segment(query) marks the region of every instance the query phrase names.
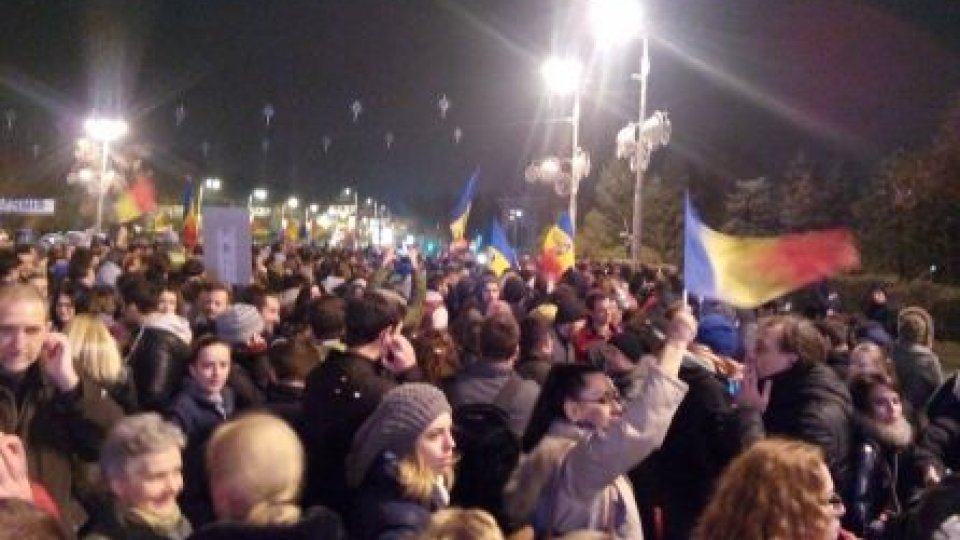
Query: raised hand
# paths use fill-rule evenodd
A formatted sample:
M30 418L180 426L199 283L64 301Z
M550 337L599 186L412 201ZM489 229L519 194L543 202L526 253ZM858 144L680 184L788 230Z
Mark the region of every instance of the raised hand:
M65 334L52 332L47 335L42 346L39 358L42 370L61 392L70 392L79 384L79 377L75 371L70 344Z

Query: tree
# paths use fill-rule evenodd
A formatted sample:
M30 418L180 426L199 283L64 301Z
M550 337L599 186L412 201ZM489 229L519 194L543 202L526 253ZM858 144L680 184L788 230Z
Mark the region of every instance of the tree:
M782 194L780 209L780 222L785 230L791 232L797 232L823 227L826 223L826 217L823 211L822 198L822 191L815 173L813 164L808 160L803 152L798 152L788 165L783 179Z
M629 239L623 235L630 229L632 210L632 196L635 177L624 160L612 159L602 168L596 187L593 207L586 212L576 238L576 248L578 257L599 259L616 258L626 258L629 252L627 248Z
M772 186L766 176L752 179L737 180L733 191L726 196L726 206L727 220L722 228L731 234L740 235L768 235L773 233L778 229L779 223L778 213L773 203L775 199Z

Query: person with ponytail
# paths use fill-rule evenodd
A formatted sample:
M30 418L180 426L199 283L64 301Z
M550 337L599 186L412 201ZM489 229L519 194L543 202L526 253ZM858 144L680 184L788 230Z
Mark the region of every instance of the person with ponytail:
M303 447L295 432L280 418L264 413L251 413L224 423L217 428L208 442L205 455L210 495L217 521L204 527L191 536L191 540L253 540L257 539L290 540L305 538L324 540L340 540L346 538L339 516L324 507L315 507L302 511L300 505L300 495L305 466L305 457Z

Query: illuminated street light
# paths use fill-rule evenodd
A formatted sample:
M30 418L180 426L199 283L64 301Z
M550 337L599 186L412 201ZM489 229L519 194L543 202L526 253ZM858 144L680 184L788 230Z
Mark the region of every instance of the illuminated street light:
M319 204L314 203L309 205L309 211L314 214L317 214L319 211Z
M112 119L92 117L85 121L84 130L90 138L101 142L103 146L101 168L98 182L97 211L95 230L98 234L102 231L103 203L105 187L104 182L107 175L110 143L114 142L127 134L129 129L128 123L121 119Z
M582 83L582 66L577 59L553 57L542 64L541 72L549 90L553 93L559 95L568 95L573 94L573 110L569 120L572 126L571 149L571 164L575 162L580 151L579 145L580 90ZM576 229L577 197L579 181L582 177L578 176L576 168L571 166L569 205L568 212L575 231Z
M638 73L631 77L640 84L638 121L627 125L618 135L618 156L630 157L631 167L636 174L634 187L631 244L631 256L634 267L639 267L642 238L642 185L650 153L658 145L666 145L670 135L670 124L665 113L656 112L650 119L646 119L648 79L650 70L649 49L649 38L641 8L637 0L592 0L590 18L598 44L624 43L636 37L641 37L641 50ZM632 146L626 144L629 133L634 133Z
M295 209L299 207L299 200L296 196L292 196L287 199L286 205L291 209Z
M639 2L635 0L592 0L590 5L589 18L593 35L601 47L620 45L630 41L638 36L642 30L643 20L643 11Z
M579 92L582 74L582 66L580 62L572 58L551 57L542 64L541 73L548 88L551 92L560 95L571 95Z

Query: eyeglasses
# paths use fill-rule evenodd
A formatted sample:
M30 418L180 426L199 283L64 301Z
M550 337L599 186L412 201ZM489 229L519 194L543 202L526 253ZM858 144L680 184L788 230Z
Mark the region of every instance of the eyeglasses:
M584 398L582 397L576 401L583 403L592 403L606 405L618 404L622 402L622 396L616 390L609 390L597 398Z

